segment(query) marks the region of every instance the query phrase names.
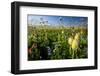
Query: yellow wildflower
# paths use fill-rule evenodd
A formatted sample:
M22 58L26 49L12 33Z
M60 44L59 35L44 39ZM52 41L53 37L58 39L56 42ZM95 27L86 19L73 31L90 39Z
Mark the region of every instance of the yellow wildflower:
M75 39L74 39L72 43L72 46L71 46L73 50L78 49L78 47L79 41Z
M75 37L74 38L74 39L79 40L80 37L80 33L76 33Z
M62 35L64 33L63 29L62 31Z
M68 40L69 45L72 45L73 38L71 36Z

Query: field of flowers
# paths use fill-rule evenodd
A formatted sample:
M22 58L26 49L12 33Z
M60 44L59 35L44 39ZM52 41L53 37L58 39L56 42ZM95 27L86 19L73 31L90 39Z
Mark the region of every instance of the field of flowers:
M55 27L43 26L39 27L38 25L38 27L28 26L28 60L47 60L68 59L80 59L87 58L88 56L88 35L87 28L83 27Z

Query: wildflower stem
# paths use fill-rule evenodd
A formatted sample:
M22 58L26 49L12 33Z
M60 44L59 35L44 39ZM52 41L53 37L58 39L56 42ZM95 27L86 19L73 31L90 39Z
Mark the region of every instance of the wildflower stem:
M74 50L72 50L72 59L74 59Z

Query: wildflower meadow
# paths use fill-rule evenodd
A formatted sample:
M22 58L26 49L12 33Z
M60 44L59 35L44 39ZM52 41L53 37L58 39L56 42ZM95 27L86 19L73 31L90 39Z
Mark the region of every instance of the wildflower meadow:
M49 16L43 17L45 16L40 17L40 16L35 17L30 16L28 24L28 32L27 36L28 42L28 60L50 60L67 59L79 59L88 58L88 34L87 25L87 21L86 19L88 18L80 17L82 18L78 17L56 17L54 16L50 17L52 16L47 17ZM38 20L35 20L36 19Z

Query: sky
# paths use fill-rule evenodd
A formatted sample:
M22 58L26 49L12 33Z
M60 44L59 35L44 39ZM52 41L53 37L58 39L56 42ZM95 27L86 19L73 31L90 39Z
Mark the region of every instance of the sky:
M81 25L87 25L88 23L88 17L84 17L70 16L58 16L44 15L31 15L33 14L27 16L28 20L28 24L37 25L41 24L46 24L54 26L59 26L57 25L62 26L60 25L69 26L81 26L79 25L83 26ZM45 23L43 23L43 22L44 22Z

